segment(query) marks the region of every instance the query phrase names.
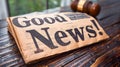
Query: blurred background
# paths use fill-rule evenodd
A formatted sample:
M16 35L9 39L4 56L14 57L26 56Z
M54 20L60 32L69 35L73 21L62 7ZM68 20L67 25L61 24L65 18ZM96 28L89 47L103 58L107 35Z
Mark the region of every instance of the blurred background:
M11 16L22 14L28 13L36 11L40 11L38 12L48 9L55 8L60 6L61 0L8 0L9 8L10 8L10 12Z
M0 10L0 14L5 14L6 11L9 16L14 16L28 13L35 12L41 12L49 9L53 9L54 7L55 10L60 8L61 7L65 6L70 5L71 0L0 0L0 5L2 9L2 12ZM2 13L3 11L5 13Z
M45 13L49 12L47 13L51 12L60 11L61 6L62 7L69 6L72 0L0 0L0 9L1 7L0 12L0 20L2 18L3 19L9 16L13 16L27 14L33 12L47 12ZM96 0L91 0L94 1L98 1ZM63 10L67 9L66 8L64 9ZM67 8L68 9L69 11L69 8Z

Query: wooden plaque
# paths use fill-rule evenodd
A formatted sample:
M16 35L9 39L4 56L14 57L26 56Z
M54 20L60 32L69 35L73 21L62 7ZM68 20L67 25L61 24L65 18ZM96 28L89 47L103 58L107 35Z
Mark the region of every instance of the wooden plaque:
M8 23L8 28L10 32L13 36L14 37L18 47L22 55L25 62L26 63L28 63L48 57L53 55L62 53L68 51L85 46L89 45L93 43L95 43L102 40L109 38L109 37L104 31L102 28L94 18L84 13L74 13L71 12L67 13L59 13L49 14L39 15L29 16L25 15L23 16L19 16L11 17L7 19Z

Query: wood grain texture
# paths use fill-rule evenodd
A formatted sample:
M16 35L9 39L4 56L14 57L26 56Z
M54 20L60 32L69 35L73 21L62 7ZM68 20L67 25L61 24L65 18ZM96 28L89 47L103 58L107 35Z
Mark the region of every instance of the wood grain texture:
M100 25L102 26L110 37L110 38L101 42L93 44L93 45L88 46L64 53L55 56L38 62L30 65L26 65L23 60L19 52L15 42L14 40L8 32L7 28L7 24L5 20L0 20L0 67L26 67L24 66L33 67L40 67L44 66L53 67L91 67L120 67L120 0L98 0L98 3L101 5L102 9L100 13L97 17L98 20Z

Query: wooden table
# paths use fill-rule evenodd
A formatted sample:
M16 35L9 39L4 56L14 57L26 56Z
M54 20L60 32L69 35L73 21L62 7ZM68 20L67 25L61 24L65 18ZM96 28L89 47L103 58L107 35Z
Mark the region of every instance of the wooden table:
M101 5L102 9L100 13L97 17L98 20L100 25L101 25L110 37L110 38L101 42L93 44L93 45L88 46L64 53L55 56L38 62L30 65L26 65L23 60L21 56L14 40L8 32L7 25L6 21L4 20L0 20L0 67L17 67L21 66L36 67L44 66L55 67L89 67L120 67L120 0L98 0L98 3Z

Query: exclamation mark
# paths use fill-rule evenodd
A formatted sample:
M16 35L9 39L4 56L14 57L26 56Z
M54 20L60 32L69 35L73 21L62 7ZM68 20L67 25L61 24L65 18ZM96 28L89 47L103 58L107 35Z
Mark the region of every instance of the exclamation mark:
M97 25L94 20L90 20L94 25L99 32L100 35L102 35L104 34L100 31L98 30L100 30L98 26Z

